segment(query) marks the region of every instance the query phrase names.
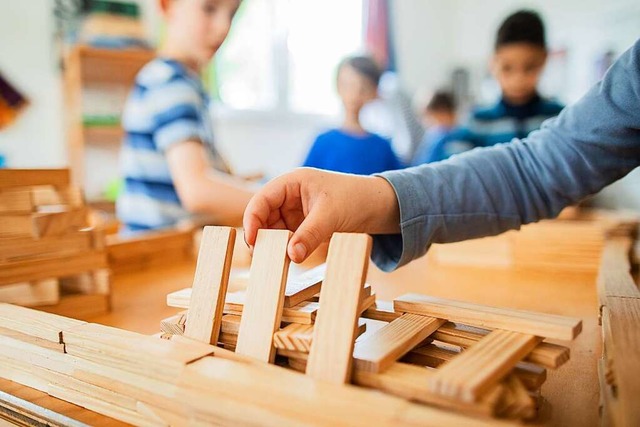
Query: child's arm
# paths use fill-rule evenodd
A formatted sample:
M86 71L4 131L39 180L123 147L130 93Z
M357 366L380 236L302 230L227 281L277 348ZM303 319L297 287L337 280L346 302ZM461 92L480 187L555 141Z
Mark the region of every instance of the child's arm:
M496 234L524 224L557 215L562 208L598 191L606 185L622 177L640 165L640 40L615 63L605 78L579 101L524 140L485 149L477 149L444 162L381 174L395 189L396 202L389 186L382 185L379 178L347 176L303 170L281 177L268 185L250 201L244 216L245 235L249 244L253 244L259 227L286 227L295 231L289 245L289 256L298 263L334 231L354 231L374 233L392 233L400 230L402 234L375 236L373 259L383 268L392 269L424 254L432 242L448 242Z
M166 155L174 185L182 204L189 212L208 215L219 224L231 225L236 226L241 224L244 209L253 194L245 183L229 175L213 170L207 159L204 147L199 141L192 141L188 140L174 145L169 148Z

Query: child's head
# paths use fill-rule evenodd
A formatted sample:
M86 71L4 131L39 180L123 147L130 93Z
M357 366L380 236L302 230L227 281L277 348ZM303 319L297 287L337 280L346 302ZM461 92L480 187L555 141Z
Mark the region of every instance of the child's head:
M546 60L547 54L544 25L539 15L532 11L518 11L505 19L498 31L495 43L495 50L492 63L492 71L500 86L505 99L515 104L522 104L528 102L536 93L536 88Z
M166 36L166 51L170 54L192 66L198 67L208 63L224 41L229 31L232 20L240 4L240 0L158 0L165 20L167 29Z
M453 94L447 91L441 90L434 93L427 105L424 111L425 119L426 123L431 126L440 126L453 127L456 123L456 103Z
M340 97L347 112L359 112L366 103L376 98L379 81L382 73L379 67L371 57L365 56L354 56L343 59L338 67L337 76L337 90Z

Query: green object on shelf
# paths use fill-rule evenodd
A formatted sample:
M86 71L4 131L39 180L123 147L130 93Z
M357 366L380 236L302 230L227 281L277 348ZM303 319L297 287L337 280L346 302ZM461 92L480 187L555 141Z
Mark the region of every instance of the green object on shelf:
M121 15L136 18L140 17L140 12L138 4L134 3L103 0L92 0L89 4L88 13L107 13Z
M116 178L108 183L105 189L104 194L106 200L111 202L115 202L120 194L121 194L124 188L124 180L120 178Z
M83 125L88 127L111 126L120 126L120 117L116 115L84 115L82 119Z

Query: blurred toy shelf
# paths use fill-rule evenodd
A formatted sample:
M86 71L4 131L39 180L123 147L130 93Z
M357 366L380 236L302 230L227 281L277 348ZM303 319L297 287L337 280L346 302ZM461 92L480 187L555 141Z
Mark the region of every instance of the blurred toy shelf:
M80 44L71 48L65 58L64 77L66 116L66 126L69 162L74 183L86 187L88 196L97 192L91 190L95 183L87 179L87 156L91 154L89 149L94 146L118 148L123 137L123 133L119 120L126 97L140 68L154 57L154 51L140 48L120 49L99 48ZM115 164L112 170L118 170ZM95 197L88 197L92 202ZM104 177L111 179L115 177Z

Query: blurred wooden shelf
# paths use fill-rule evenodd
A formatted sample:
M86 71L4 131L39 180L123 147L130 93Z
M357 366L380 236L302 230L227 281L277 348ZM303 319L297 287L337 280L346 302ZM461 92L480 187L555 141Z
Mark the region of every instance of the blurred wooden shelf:
M123 84L131 84L137 73L142 66L154 58L155 52L151 50L141 49L128 49L124 50L116 49L106 49L96 48L85 45L79 45L72 50L69 59L71 65L74 61L78 61L80 66L80 76L82 84L108 83Z
M124 135L124 131L120 125L115 125L87 126L83 126L84 138L87 144L120 144Z

